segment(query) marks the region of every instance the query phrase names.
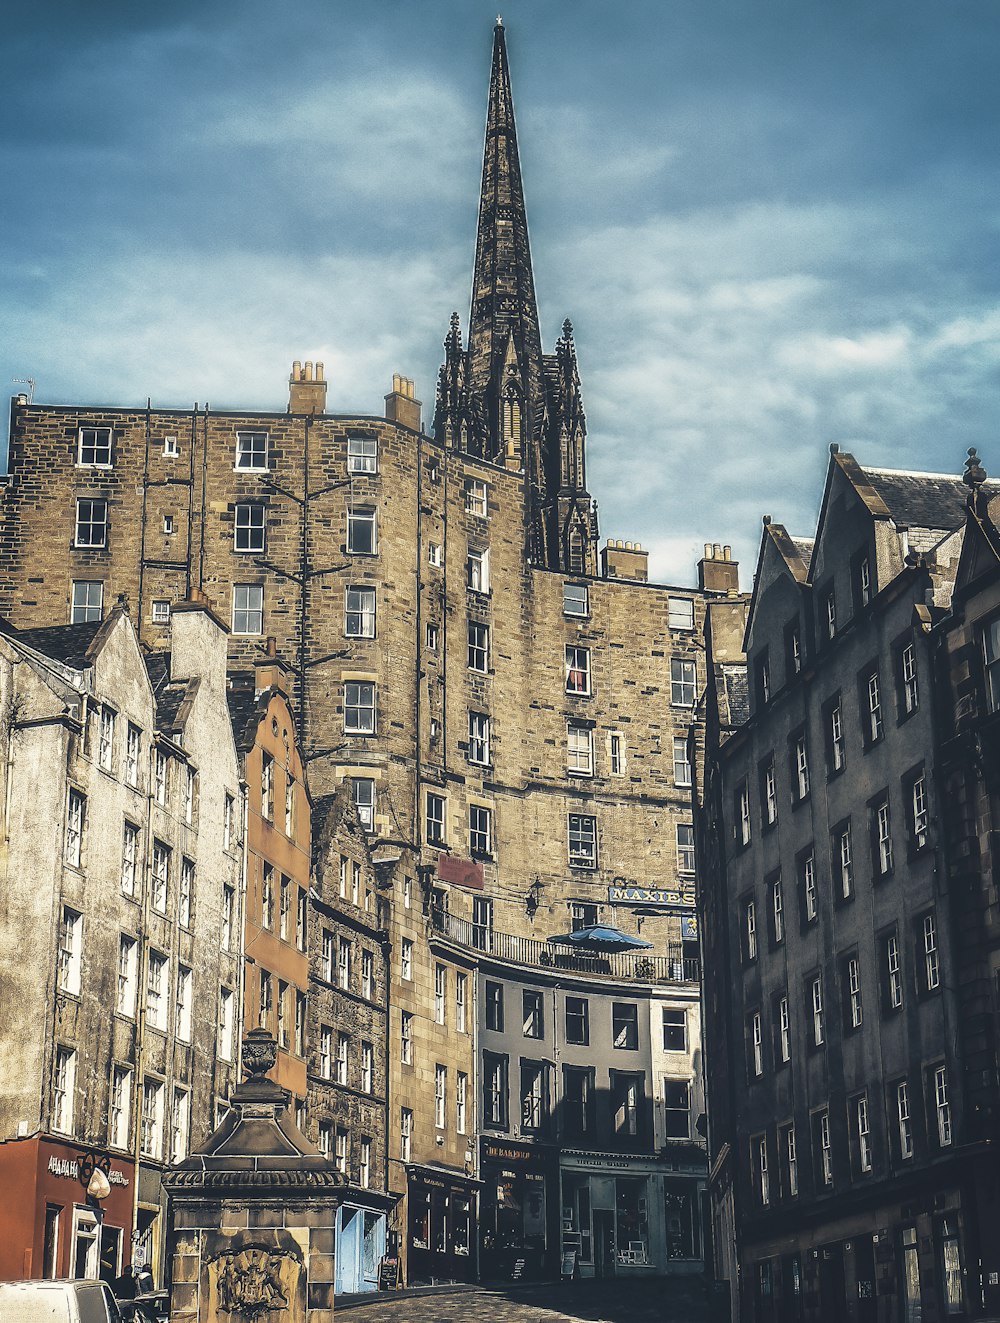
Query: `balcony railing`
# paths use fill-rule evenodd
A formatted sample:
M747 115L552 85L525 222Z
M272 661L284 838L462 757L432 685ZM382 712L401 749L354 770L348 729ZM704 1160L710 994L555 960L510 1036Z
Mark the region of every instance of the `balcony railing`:
M700 960L685 956L679 943L669 945L665 954L644 951L588 954L569 948L556 946L542 940L508 934L454 915L435 906L431 911L431 927L446 938L503 962L580 974L598 975L624 981L654 984L700 982Z

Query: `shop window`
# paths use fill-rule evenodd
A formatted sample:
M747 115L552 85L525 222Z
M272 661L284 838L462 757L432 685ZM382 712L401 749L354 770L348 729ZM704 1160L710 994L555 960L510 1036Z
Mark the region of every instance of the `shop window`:
M616 1182L616 1242L618 1264L641 1265L649 1262L648 1247L649 1230L648 1223L648 1183L646 1178L633 1178L617 1177Z
M953 1213L941 1218L937 1226L938 1246L938 1256L940 1265L942 1294L945 1314L949 1317L964 1314L961 1256L958 1222L956 1217Z
M665 1179L664 1185L667 1256L670 1260L699 1258L701 1252L699 1236L699 1212L697 1204L697 1191L690 1183Z

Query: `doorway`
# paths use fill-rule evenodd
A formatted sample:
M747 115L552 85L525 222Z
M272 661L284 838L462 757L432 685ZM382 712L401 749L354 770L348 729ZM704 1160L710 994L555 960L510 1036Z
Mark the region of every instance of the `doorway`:
M100 1256L100 1226L96 1215L90 1209L76 1207L74 1211L72 1231L71 1254L72 1276L78 1280L97 1280L99 1276Z
M615 1215L613 1211L593 1209L595 1272L598 1279L615 1276Z

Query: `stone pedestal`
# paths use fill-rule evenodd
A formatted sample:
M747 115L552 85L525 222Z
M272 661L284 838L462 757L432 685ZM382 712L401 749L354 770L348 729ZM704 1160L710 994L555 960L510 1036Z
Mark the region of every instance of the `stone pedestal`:
M289 1111L287 1093L264 1076L275 1064L275 1041L266 1031L254 1030L245 1039L243 1058L249 1077L233 1094L231 1111L204 1147L166 1173L163 1182L168 1191L172 1280L170 1313L171 1323L331 1323L334 1306L335 1229L338 1197L346 1179L298 1130Z

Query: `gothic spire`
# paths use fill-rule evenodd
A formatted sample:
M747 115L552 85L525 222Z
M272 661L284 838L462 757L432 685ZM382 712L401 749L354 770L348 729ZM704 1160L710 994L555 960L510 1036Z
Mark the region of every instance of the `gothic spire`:
M510 385L512 351L517 367L517 385L521 393L523 422L531 429L541 413L541 348L504 28L498 19L494 35L478 229L469 326L469 388L475 392L490 392L494 409L498 409L505 386Z

